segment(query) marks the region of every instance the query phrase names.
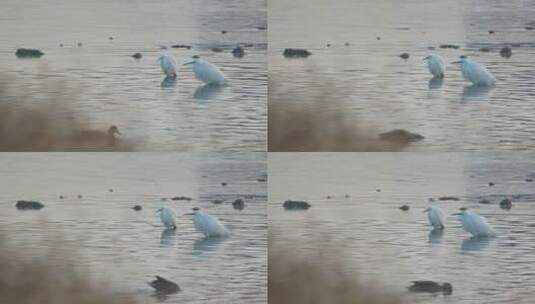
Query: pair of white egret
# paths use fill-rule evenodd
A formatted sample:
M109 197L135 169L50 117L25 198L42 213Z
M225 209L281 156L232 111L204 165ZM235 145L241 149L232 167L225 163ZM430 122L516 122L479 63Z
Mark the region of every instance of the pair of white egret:
M495 236L495 232L484 217L475 212L466 210L463 210L459 213L452 214L457 216L462 225L464 230L470 233L475 237L488 237ZM444 229L445 225L445 214L438 206L432 206L423 211L427 212L428 220L431 226L435 229L440 230Z
M230 235L230 233L219 220L217 217L208 214L195 207L193 209L193 213L188 213L184 215L192 215L195 228L207 238L216 237L224 237ZM175 211L171 208L167 207L162 207L155 212L160 214L160 219L164 226L168 229L176 230L176 225L175 221L176 215Z
M226 84L226 79L223 73L219 69L218 67L203 59L196 55L197 56L192 56L193 60L182 65L191 65L196 78L203 82L207 84L214 85L222 85ZM160 64L162 70L166 75L168 77L175 79L178 73L178 65L176 60L172 54L168 53L164 53L158 60Z
M467 80L471 82L476 86L491 86L496 83L496 79L490 71L483 65L475 61L467 59L466 56L461 56L461 60L451 63L454 64L460 64L463 77ZM445 73L445 66L443 58L437 54L431 54L422 60L427 60L427 65L430 72L433 76L440 79L444 77Z

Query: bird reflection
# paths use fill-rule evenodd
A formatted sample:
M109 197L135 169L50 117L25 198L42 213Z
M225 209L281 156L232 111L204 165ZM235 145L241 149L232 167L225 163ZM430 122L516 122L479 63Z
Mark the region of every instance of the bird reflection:
M226 238L203 238L195 241L193 245L193 255L201 255L204 253L214 252L217 251L220 246L225 239Z
M218 95L222 90L224 86L211 84L206 84L201 86L200 86L195 90L194 94L194 98L203 100L210 99Z
M173 229L166 229L162 231L160 241L160 245L164 247L171 247L175 245L175 230Z
M435 77L434 77L429 80L428 85L429 89L431 89L432 90L441 88L443 84L443 78Z
M164 78L164 79L161 83L161 87L166 88L171 88L176 86L176 77L174 77L168 76Z
M461 247L462 251L480 251L484 249L489 246L491 238L487 237L474 237L463 240Z
M477 101L484 101L488 100L491 90L495 87L491 86L484 86L470 85L472 86L468 86L464 87L463 91L462 98L464 102Z
M437 229L435 228L429 232L428 239L429 239L429 243L434 244L439 244L442 242L444 229Z

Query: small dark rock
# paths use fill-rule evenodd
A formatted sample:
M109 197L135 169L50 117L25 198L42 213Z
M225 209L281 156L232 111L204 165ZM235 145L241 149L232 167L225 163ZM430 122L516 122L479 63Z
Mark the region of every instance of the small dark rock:
M225 34L228 32L226 30L222 30L221 33L221 34Z
M488 184L489 186L493 186L496 184L493 182L489 182Z
M528 182L533 182L533 179L529 178L526 178L525 181Z
M140 53L136 53L131 56L136 59L141 59L142 58L142 54Z
M159 276L156 276L156 280L153 281L147 284L154 288L157 294L170 294L178 292L181 290L179 286L175 283L164 278Z
M479 49L481 52L489 52L492 50L488 47L483 47Z
M109 39L110 40L114 40L114 38L110 36Z
M221 48L217 47L213 47L212 46L211 51L216 52L222 52L225 51Z
M38 58L44 55L45 54L41 51L37 49L32 49L18 48L16 52L16 56L20 58Z
M288 200L284 202L283 207L287 210L305 210L310 208L311 206L310 204L304 201L296 201Z
M493 34L496 32L493 30L489 30L488 32L489 34Z
M330 46L331 48L331 44L329 42L326 46L329 48Z
M432 281L412 281L413 285L409 287L408 288L410 292L425 293L436 293L441 292L446 295L452 294L453 289L451 284L450 283L446 283L440 284L436 282Z
M64 47L64 44L62 43L59 44L60 47Z
M283 55L284 57L289 58L305 58L311 55L311 54L308 50L304 49L296 49L288 48L284 50Z
M141 211L142 210L142 206L140 205L135 205L135 206L131 208L136 211Z
M227 186L227 183L225 182L221 182L221 186Z
M78 199L82 199L82 195L80 194L78 194L77 197Z
M398 208L403 211L408 211L410 208L410 206L406 205L402 205L402 206Z
M218 199L216 199L211 202L214 204L221 204L225 201Z
M350 195L349 194L345 194L345 198L350 198Z
M381 192L381 189L376 189L376 192Z
M439 197L438 200L443 201L451 200L454 201L459 201L460 199L460 198L453 196L441 196L443 197Z
M77 45L78 47L82 47L83 46L82 42L78 42Z
M381 38L382 37L378 36L377 35L376 40L381 40Z
M171 48L183 48L188 49L188 50L192 48L190 45L174 44L176 45L172 45Z
M507 47L503 47L500 51L500 55L505 58L510 58L512 55L512 49L510 47L506 46Z
M176 197L172 197L171 200L177 201L181 200L190 201L193 199L191 197L183 196L174 196Z
M350 46L350 43L349 42L345 42L344 45L344 46L348 47L346 46Z
M386 141L401 143L407 144L407 143L419 141L424 139L425 137L419 134L410 132L402 129L396 129L391 131L379 134L379 138Z
M408 53L403 53L399 56L403 59L408 59L410 56L410 54Z
M20 210L39 210L44 207L46 207L41 203L36 201L32 201L18 200L16 204L16 208Z
M534 28L535 27L527 26L524 28L527 30L533 30Z
M461 211L465 211L469 208L465 207L460 207L459 210Z
M490 201L486 199L483 199L478 202L480 204L491 204L491 202Z
M510 209L512 208L512 201L508 199L503 199L500 203L500 208L509 210Z
M114 192L114 190L110 188L108 191L110 192Z
M232 51L233 56L239 58L243 57L245 55L245 51L243 47L239 46L235 47Z
M267 27L265 26L258 26L257 29L260 30L267 30Z
M455 49L459 49L460 47L459 45L447 44L443 44L438 47L445 49L450 48Z
M59 199L64 199L64 197L65 196L61 195L60 194Z
M234 209L241 210L243 210L245 207L245 203L243 199L239 198L235 200L232 204Z
M264 178L260 178L256 180L259 182L265 182L268 180Z

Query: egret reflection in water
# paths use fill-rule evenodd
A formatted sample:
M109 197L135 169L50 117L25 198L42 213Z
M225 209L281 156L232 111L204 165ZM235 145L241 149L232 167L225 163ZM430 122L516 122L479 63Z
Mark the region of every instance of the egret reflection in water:
M161 87L166 88L171 88L176 86L176 81L177 81L176 77L168 76L166 76L161 83Z
M193 255L199 256L204 254L205 253L216 252L221 246L221 245L226 238L202 238L197 240L196 240L193 245Z
M428 85L429 89L432 90L440 89L442 87L444 79L443 78L435 77L434 77L429 80Z
M167 228L169 229L164 229L161 234L160 243L161 246L164 247L171 247L175 245L176 241L175 234L176 236L176 231L175 229L171 229Z
M194 92L194 97L195 99L204 100L211 99L215 97L223 90L224 86L220 85L210 84L200 85Z
M431 244L439 244L441 243L443 239L444 229L439 229L435 228L430 231L428 237L430 245Z
M494 87L492 86L483 86L471 85L469 86L465 86L463 90L462 97L463 102L468 102L477 101L475 102L484 101L488 101L489 99L490 93Z
M488 237L471 237L464 240L463 240L461 247L462 251L470 252L471 251L480 251L486 249L490 244L492 238Z

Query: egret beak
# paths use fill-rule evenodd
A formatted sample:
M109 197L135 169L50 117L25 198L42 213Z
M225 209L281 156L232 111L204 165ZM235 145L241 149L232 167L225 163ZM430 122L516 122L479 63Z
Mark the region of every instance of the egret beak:
M450 215L457 216L463 214L459 212L460 213L454 213Z
M426 209L422 212L425 213L429 211L431 209L429 208Z
M194 213L186 213L183 215L194 215Z
M424 61L429 59L431 57L429 56L426 57L422 59Z
M193 64L195 62L193 61L190 62L182 64L185 65Z
M155 213L161 212L162 210L162 208L159 208Z

